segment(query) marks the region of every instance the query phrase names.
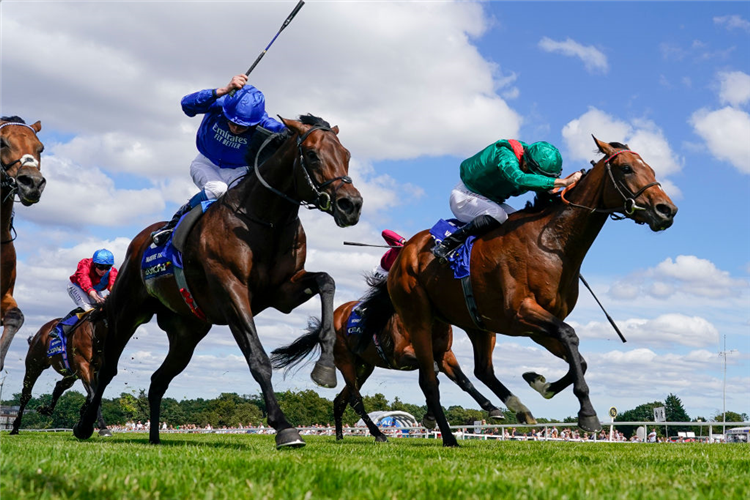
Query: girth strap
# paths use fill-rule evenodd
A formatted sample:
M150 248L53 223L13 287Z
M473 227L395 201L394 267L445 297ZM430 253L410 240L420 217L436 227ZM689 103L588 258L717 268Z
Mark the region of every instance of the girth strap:
M477 327L483 330L487 330L479 314L471 282L471 277L470 274L461 279L461 283L468 311L473 321Z

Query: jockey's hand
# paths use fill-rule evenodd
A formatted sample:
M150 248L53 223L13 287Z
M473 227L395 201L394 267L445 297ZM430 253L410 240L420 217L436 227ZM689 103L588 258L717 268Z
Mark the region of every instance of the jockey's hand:
M248 76L244 74L240 74L233 77L227 85L226 87L216 89L216 93L217 97L220 97L231 92L233 90L238 90L244 87L248 80Z
M554 182L554 187L556 188L563 187L567 187L573 184L582 178L582 174L579 170L567 177L562 179L556 179Z
M95 303L103 303L105 299L101 297L96 290L91 290L88 294Z

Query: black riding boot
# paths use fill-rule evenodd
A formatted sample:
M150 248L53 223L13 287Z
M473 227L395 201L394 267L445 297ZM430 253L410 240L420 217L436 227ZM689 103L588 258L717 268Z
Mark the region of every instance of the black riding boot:
M174 216L167 224L157 231L153 232L151 236L154 243L159 246L167 242L170 236L181 217L187 213L203 201L208 199L204 190L202 190L192 197L188 202L178 209Z
M441 243L435 245L432 250L433 255L443 264L447 262L449 254L459 246L470 236L478 236L500 225L500 222L493 217L485 214L475 218L469 223L457 230L449 236L443 239Z

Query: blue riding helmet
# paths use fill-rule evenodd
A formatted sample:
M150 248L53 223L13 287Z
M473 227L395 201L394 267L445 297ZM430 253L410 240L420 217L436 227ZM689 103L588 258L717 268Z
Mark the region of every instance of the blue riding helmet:
M263 93L252 85L246 85L232 96L226 95L223 105L223 112L228 120L238 125L249 127L257 125L263 118L265 114L265 99Z
M92 259L94 264L106 265L113 266L114 264L114 258L113 253L106 249L98 249L93 255Z

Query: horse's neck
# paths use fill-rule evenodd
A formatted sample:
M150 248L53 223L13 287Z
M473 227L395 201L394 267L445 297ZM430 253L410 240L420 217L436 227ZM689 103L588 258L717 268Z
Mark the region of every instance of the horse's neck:
M2 192L2 205L0 208L0 233L2 233L2 241L6 241L10 238L10 234L13 206L13 202L14 196L11 196L9 190L3 187Z
M546 245L563 251L565 255L579 266L607 220L607 214L594 213L584 208L579 208L561 203L543 229L542 240ZM604 173L602 169L594 169L581 179L576 187L564 196L573 204L594 208L599 206L603 191Z
M236 189L230 190L228 200L236 209L246 212L248 216L273 224L285 223L295 219L299 210L299 205L293 204L264 186L257 177L254 170L254 165L250 165L249 177ZM294 183L295 176L294 163L296 156L295 140L291 138L284 143L278 151L259 168L261 176L269 185L293 199L297 199Z

